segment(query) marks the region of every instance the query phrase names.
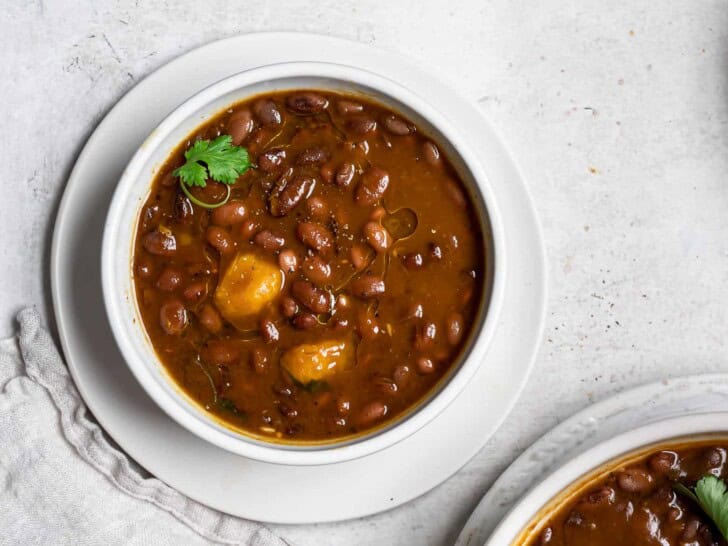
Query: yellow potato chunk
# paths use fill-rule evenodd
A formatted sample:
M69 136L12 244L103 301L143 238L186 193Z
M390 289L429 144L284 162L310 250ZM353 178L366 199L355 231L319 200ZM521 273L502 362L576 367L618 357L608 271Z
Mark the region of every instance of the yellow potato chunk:
M281 358L281 365L299 382L305 385L315 380L322 380L335 373L352 368L355 362L355 348L352 341L338 340L329 340L311 344L303 344L293 347L285 352Z
M215 305L224 318L236 325L248 318L258 313L278 296L283 286L283 273L277 265L253 254L237 254L226 269L219 282L214 295Z

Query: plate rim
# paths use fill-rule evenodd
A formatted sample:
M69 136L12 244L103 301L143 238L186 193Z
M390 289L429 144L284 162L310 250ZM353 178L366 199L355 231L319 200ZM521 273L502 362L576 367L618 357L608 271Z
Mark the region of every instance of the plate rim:
M420 497L459 471L481 450L506 419L519 399L535 366L538 353L543 341L544 328L548 306L548 263L541 222L521 167L517 162L498 128L489 121L475 100L462 94L448 83L431 74L416 60L404 55L355 41L322 34L299 32L281 32L273 31L235 35L206 43L188 50L148 73L123 95L103 116L84 143L65 184L54 222L53 234L51 243L50 274L53 310L62 351L73 380L86 406L108 435L121 447L122 451L145 468L149 468L146 463L133 456L108 425L107 420L94 410L93 396L90 396L77 367L70 355L70 342L64 318L64 306L60 292L63 276L61 243L67 229L68 211L72 204L73 189L80 184L80 165L87 161L91 150L100 138L100 131L114 114L126 106L135 92L147 85L152 77L163 75L174 70L192 57L238 41L265 39L273 40L308 39L338 44L356 50L354 54L370 49L373 54L387 55L411 69L419 76L437 81L442 87L472 106L479 116L479 122L492 132L502 148L502 158L519 179L523 203L529 209L532 232L538 252L537 260L540 268L538 292L540 298L532 303L541 309L535 322L538 335L531 346L525 370L509 401L505 404L501 417L494 422L492 433L480 441L466 454L457 468L449 469L445 478L422 489L414 495L404 497L390 504L383 504L377 509L356 514L312 519L280 518L256 518L257 520L272 523L306 523L338 521L380 513ZM238 517L251 517L233 513L223 505L201 498L193 492L180 490L170 485L174 489L204 505Z

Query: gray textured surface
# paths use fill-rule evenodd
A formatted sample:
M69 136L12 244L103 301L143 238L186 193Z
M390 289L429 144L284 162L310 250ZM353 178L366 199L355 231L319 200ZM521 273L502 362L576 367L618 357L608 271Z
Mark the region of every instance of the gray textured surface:
M453 540L480 496L512 458L553 425L591 401L640 383L686 373L727 370L728 358L724 337L728 323L728 153L728 3L717 1L630 3L555 0L548 3L474 0L448 4L406 0L392 5L371 1L216 2L211 3L94 1L35 2L8 0L0 13L0 96L3 106L0 154L3 164L0 263L0 335L10 333L15 310L36 303L49 318L47 263L50 230L67 174L84 140L108 108L138 80L178 54L219 37L260 30L295 30L319 32L353 39L416 57L480 103L517 156L530 185L544 228L551 276L547 327L536 370L513 413L487 447L455 477L417 501L384 515L333 525L277 528L295 544L445 544Z

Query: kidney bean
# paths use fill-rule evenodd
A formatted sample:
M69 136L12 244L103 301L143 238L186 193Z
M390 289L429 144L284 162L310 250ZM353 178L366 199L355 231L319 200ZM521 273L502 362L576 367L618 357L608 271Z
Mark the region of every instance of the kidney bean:
M306 201L306 205L307 211L310 217L317 220L324 220L328 218L329 214L329 207L327 201L321 197L315 196L310 198Z
M333 249L334 239L333 235L329 229L320 224L312 222L303 222L298 224L297 229L297 235L299 239L303 243L310 248L319 252L324 255L329 255Z
M385 293L385 282L381 277L374 275L363 275L351 282L351 289L354 295L363 299L374 298Z
M215 226L209 226L206 231L206 239L210 245L214 247L221 255L226 255L235 251L235 243L228 232L223 228Z
M296 159L296 164L300 166L320 164L328 160L330 156L329 152L323 148L319 147L313 147L305 150L298 155Z
M353 180L356 172L356 168L354 164L350 163L344 163L337 169L335 177L336 182L337 186L342 187L349 187Z
M140 255L137 259L135 270L136 274L139 278L147 279L152 277L154 273L154 262L145 255Z
M232 114L228 120L227 129L227 133L231 136L233 145L238 146L246 139L252 130L254 125L251 112L247 109L243 109Z
M652 487L653 479L651 475L643 469L637 468L628 468L617 474L617 483L621 489L629 493L645 493Z
M355 197L357 203L368 206L373 205L382 198L388 187L389 183L389 176L387 172L380 168L376 167L370 167L365 171L359 184L357 187Z
M238 362L240 358L240 351L236 343L224 340L213 340L208 343L205 353L208 359L215 364L222 364L226 365Z
M378 335L381 331L378 320L374 315L373 311L368 308L363 308L358 311L357 316L357 329L362 338L369 339L373 338Z
M449 344L453 346L457 346L462 338L464 331L464 319L461 313L457 312L452 312L447 318L445 328L446 338Z
M402 136L410 134L412 131L412 127L404 120L391 114L384 117L383 124L387 130L393 135Z
M705 451L703 457L705 461L709 468L717 468L721 466L725 462L726 458L726 453L724 449L712 447Z
M289 181L284 181L282 187L271 195L270 204L270 212L275 216L285 216L299 204L305 198L309 198L315 187L316 179L312 177L302 176L297 176Z
M294 326L295 327L302 330L308 330L313 328L318 325L318 321L315 315L308 313L302 313L295 316L292 321Z
M298 311L298 305L294 299L286 296L282 298L280 306L281 312L285 317L290 318L296 315Z
M176 237L170 233L163 232L159 230L155 230L145 235L142 242L143 246L147 252L155 255L166 256L172 256L176 253L177 247Z
M326 291L317 287L310 282L301 280L297 280L293 282L291 291L293 295L299 302L312 311L319 314L330 312L332 303L330 294Z
M280 252L278 258L279 266L285 273L290 274L295 272L298 267L298 256L293 250L287 249Z
M390 396L396 395L398 391L398 387L396 383L391 379L384 377L379 376L374 379L374 386L380 393L385 395Z
M425 321L423 324L419 325L416 329L414 344L415 349L419 351L425 351L431 348L434 344L437 334L437 329L435 323L431 321Z
M250 356L250 363L253 370L256 374L261 375L265 374L267 372L269 359L267 354L262 348L256 347L251 351Z
M267 343L272 343L278 341L280 338L280 334L278 329L273 321L265 317L260 324L260 333L263 340Z
M371 221L364 225L365 236L368 243L371 247L379 253L385 252L392 245L392 238L387 229L377 222Z
M285 246L285 239L269 230L263 230L256 234L253 239L255 244L268 251L279 250Z
M279 125L282 121L282 116L277 106L273 100L267 99L258 99L253 105L253 112L260 122L264 125Z
M359 113L363 112L364 108L363 104L356 102L348 100L339 100L336 106L339 113L343 115L347 115Z
M207 293L207 283L202 280L191 282L183 291L183 295L186 300L191 303L197 303L204 299Z
M161 329L168 335L178 335L186 328L188 321L187 312L181 301L174 299L166 302L161 306L159 316Z
M394 381L400 389L406 385L410 381L411 371L408 365L398 365L393 372L393 379Z
M265 173L272 173L279 172L283 167L286 157L286 153L285 149L279 148L274 148L269 150L268 150L258 156L257 163L260 170Z
M430 141L425 141L422 146L422 150L424 158L427 163L433 166L439 166L441 163L441 157L440 152L436 145Z
M377 121L366 115L353 115L345 123L346 128L353 133L362 136L376 131L377 127Z
M221 317L216 308L209 304L205 304L202 308L199 315L199 320L202 326L212 333L215 334L219 333L223 328L223 322Z
M313 255L306 258L303 263L302 269L306 277L318 285L324 285L331 277L332 272L331 265L326 261L317 255Z
M652 455L648 461L649 468L658 474L666 475L670 473L676 466L678 462L678 457L676 453L669 451L662 451Z
M416 364L417 369L420 374L427 375L432 373L436 370L435 364L432 359L425 357L418 357Z
M417 252L403 254L402 259L403 264L407 269L414 270L421 269L424 264L424 260L422 254Z
M604 505L609 504L614 501L615 495L615 491L611 487L607 486L603 486L589 493L586 497L586 502L591 505Z
M298 416L298 412L296 409L289 406L285 404L279 404L278 409L281 414L282 415L287 418L294 418Z
M369 403L360 410L357 417L357 424L361 427L367 427L386 416L388 412L388 408L382 401L376 400Z
M260 224L255 220L251 220L244 221L240 228L240 232L243 238L250 240L257 233L260 228Z
M148 229L150 226L157 225L162 217L161 208L158 203L154 203L145 207L143 211L142 218L142 224L144 229Z
M302 115L311 115L320 113L328 107L328 99L324 96L318 93L310 91L305 91L289 95L286 99L286 105L288 109L297 114Z
M244 221L247 215L246 205L241 200L232 200L213 210L211 214L211 222L219 226L226 226L240 223Z
M178 193L175 197L174 209L175 211L175 218L178 222L188 224L193 220L194 212L193 206L190 200L184 194Z
M162 271L156 281L156 287L163 291L170 292L174 291L182 282L182 273L178 268L171 266L167 266Z
M360 245L353 245L350 252L352 264L357 271L361 270L366 267L369 263L370 253L367 249Z

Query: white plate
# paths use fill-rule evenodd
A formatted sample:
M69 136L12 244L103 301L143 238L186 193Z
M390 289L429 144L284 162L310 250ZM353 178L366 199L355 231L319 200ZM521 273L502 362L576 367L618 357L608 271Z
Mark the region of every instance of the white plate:
M708 412L728 411L728 374L705 374L666 380L626 391L588 407L557 426L532 445L500 476L475 509L458 539L456 546L482 546L519 498L563 464L592 447L621 433L668 418Z
M430 490L461 468L488 440L512 408L528 376L541 338L546 302L546 266L541 234L527 189L511 157L477 107L408 61L361 44L327 37L289 33L268 33L240 36L209 44L179 57L145 79L120 100L93 133L79 157L67 185L56 222L51 259L51 280L56 317L61 341L74 380L94 416L119 445L151 473L193 499L227 513L260 521L283 523L305 523L342 520L367 515L395 507ZM113 189L131 155L155 125L178 104L207 85L242 70L273 63L308 60L339 62L374 71L412 88L441 110L475 145L503 215L507 260L511 266L501 318L485 362L461 395L429 425L393 447L361 459L327 466L303 468L261 463L230 454L195 437L168 418L141 389L122 360L109 329L101 298L99 258L102 227Z

